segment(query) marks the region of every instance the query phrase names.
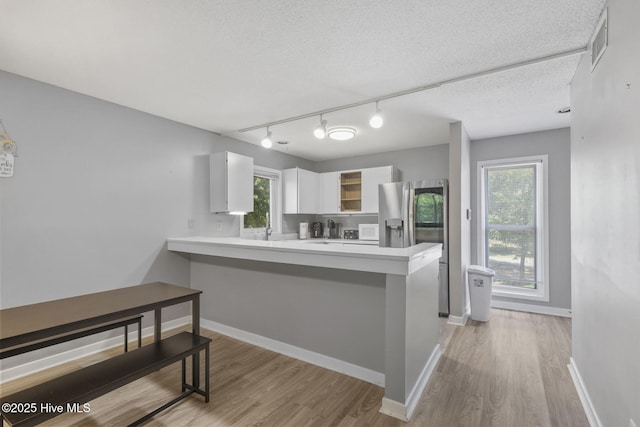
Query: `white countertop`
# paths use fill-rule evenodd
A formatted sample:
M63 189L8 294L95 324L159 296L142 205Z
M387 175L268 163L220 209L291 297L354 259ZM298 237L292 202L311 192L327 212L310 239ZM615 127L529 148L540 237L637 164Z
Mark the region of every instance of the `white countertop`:
M246 239L235 237L215 237L194 236L168 238L168 250L185 253L270 262L381 273L403 275L408 275L433 261L437 262L442 252L441 244L431 243L423 243L407 248L382 248L374 245L356 244L345 244L344 240L339 242L344 244L326 244L322 241L314 240L289 240L271 241Z

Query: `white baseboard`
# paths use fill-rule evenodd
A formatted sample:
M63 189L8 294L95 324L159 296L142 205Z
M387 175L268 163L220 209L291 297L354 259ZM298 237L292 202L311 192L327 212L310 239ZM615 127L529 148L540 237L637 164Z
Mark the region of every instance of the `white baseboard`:
M448 320L448 324L459 326L465 326L469 318L470 314L470 308L471 307L467 306L464 313L462 317L449 315Z
M117 336L111 338L49 356L9 368L2 370L0 367L0 384L10 381L54 367L62 364L106 350L123 344L123 336ZM183 326L191 323L191 316L186 316L174 320L163 322L162 327L163 331ZM153 326L142 329L142 337L153 336ZM137 341L137 331L135 329L128 334L128 341Z
M596 412L578 369L573 358L570 358L570 363L567 365L581 402L586 414L588 420L591 427L603 427Z
M297 359L368 382L377 385L384 387L385 378L383 373L377 372L367 368L362 367L328 356L252 333L222 324L208 320L202 318L201 323L201 327L205 328L224 335Z
M405 404L383 397L380 412L403 421L409 421L413 414L428 382L442 354L439 343L434 349L423 369L417 381L409 395Z
M407 422L410 420L407 416L407 407L403 404L399 402L383 397L382 400L382 404L379 412L397 419Z
M424 367L417 381L407 399L407 419L411 418L415 409L416 408L426 386L428 381L433 373L442 354L440 347L440 344L437 344Z
M520 303L498 300L491 300L491 308L496 308L527 312L565 317L571 318L572 314L570 309L537 305L533 304Z

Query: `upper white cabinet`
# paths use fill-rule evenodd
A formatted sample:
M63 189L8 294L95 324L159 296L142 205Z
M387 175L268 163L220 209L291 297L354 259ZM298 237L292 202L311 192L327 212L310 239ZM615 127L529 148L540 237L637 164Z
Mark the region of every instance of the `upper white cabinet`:
M321 190L322 198L322 204L320 213L325 214L332 214L340 212L340 203L339 194L340 180L338 172L320 173L322 192Z
M320 174L299 168L285 169L282 174L284 189L284 205L283 214L316 214L320 212L321 189Z
M379 208L378 203L378 188L379 184L393 182L394 178L393 166L387 166L383 167L379 167L362 169L362 213L378 213Z
M351 213L358 213L362 212L362 171L351 171L349 172L342 172L339 174L340 184L340 201L339 208L340 212Z
M358 170L321 173L322 189L322 213L327 214L352 213L365 213L378 214L378 184L394 182L394 170L392 165L383 167L367 168Z
M253 211L253 177L254 163L253 158L229 152L210 153L210 211L214 213L244 213Z

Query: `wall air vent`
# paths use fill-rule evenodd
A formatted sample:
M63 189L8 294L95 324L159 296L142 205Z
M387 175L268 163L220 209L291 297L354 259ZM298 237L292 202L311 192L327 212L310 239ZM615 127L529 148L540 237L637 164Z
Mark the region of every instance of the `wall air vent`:
M597 28L593 37L590 44L592 65L591 66L592 71L594 70L599 61L607 47L608 43L608 28L607 9L605 8L599 21Z

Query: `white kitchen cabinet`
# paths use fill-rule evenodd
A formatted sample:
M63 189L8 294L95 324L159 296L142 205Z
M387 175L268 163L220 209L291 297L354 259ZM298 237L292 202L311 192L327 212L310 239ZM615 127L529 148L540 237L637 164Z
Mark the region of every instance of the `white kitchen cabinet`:
M317 214L320 209L320 199L321 191L320 174L295 167L295 168L283 170L282 176L284 189L284 205L283 214Z
M340 212L340 208L339 189L340 185L338 172L320 173L322 190L321 193L322 197L321 210L321 214L335 214Z
M378 214L378 184L394 182L394 166L384 166L357 170L321 173L323 195L322 202L323 214L355 213L360 214Z
M393 182L394 178L393 166L385 166L383 167L379 167L362 169L362 213L373 213L377 214L379 209L378 202L378 188L379 184Z
M351 171L349 172L342 172L339 174L340 184L340 203L339 208L340 212L351 213L358 213L362 212L362 171Z
M254 186L253 182L254 164L253 158L231 152L210 153L210 211L214 213L229 213L233 214L253 212L253 192Z

